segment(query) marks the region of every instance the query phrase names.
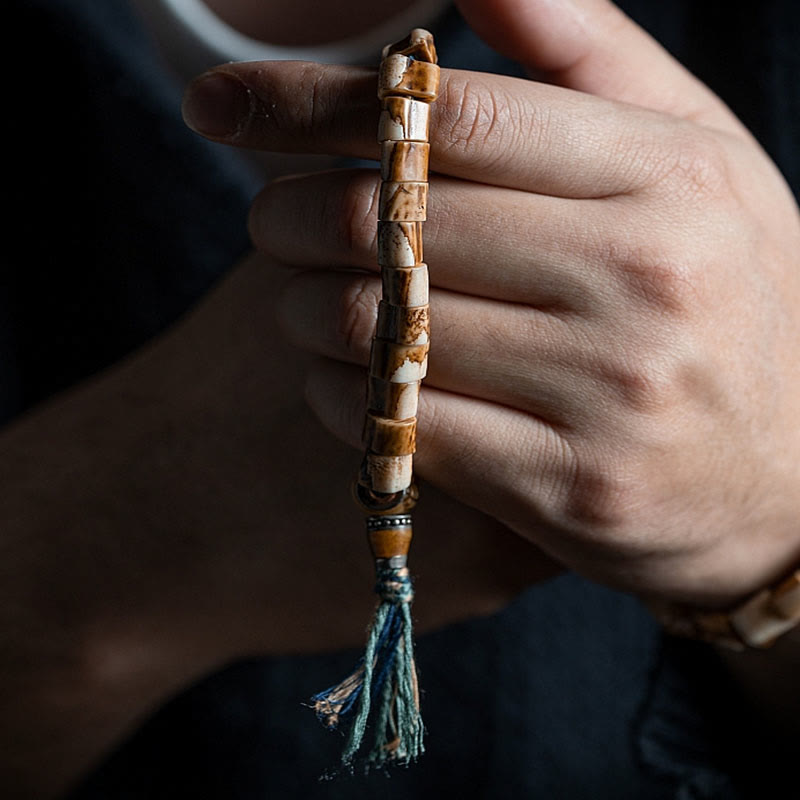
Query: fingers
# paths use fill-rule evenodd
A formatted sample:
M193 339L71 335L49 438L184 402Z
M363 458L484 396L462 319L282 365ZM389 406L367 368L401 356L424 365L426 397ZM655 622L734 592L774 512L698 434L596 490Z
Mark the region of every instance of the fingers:
M636 190L654 179L654 172L673 167L662 157L653 158L654 142L669 143L684 135L655 114L555 87L502 76L443 70L439 99L431 106L431 170L453 176L506 187L556 196L582 198L602 197ZM186 123L209 138L242 147L287 152L321 153L375 159L379 156L376 134L379 108L375 93L375 75L362 69L298 62L255 62L224 65L195 80L187 90L183 108Z
M731 112L707 87L680 64L659 44L612 3L605 0L458 0L458 6L476 32L497 50L560 85L599 96L673 114L740 134L744 129Z
M513 529L530 531L534 517L548 517L571 482L575 465L570 445L553 428L523 413L477 400L440 391L426 385L420 395L417 432L418 448L414 458L414 467L417 474L453 497L496 518ZM306 394L310 407L332 433L356 448L361 447L360 434L365 413L363 369L321 359L309 373ZM475 431L481 432L479 449L475 444Z
M621 202L612 207L600 200L572 201L432 176L429 203L429 220L424 227L424 258L430 266L431 283L437 287L488 298L532 305L540 309L581 311L598 310L608 292L608 280L602 267L607 259L610 236L600 237L599 231L624 229L627 210ZM282 179L267 186L254 202L249 225L254 244L277 260L296 267L353 267L376 270L377 197L380 183L376 173L368 170L341 170Z
M543 313L518 304L510 305L443 291L431 293L432 333L431 358L425 385L523 411L562 429L581 430L594 410L599 398L608 391L591 363L592 349L587 347L588 323ZM279 303L279 321L289 341L302 349L324 357L363 366L368 363L381 291L380 280L368 274L305 272L288 282Z

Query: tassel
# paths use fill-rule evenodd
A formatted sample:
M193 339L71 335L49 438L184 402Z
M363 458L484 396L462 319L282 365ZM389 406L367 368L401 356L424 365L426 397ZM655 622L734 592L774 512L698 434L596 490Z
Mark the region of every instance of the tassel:
M419 693L414 655L410 606L413 599L413 586L406 563L411 536L411 518L407 515L395 516L371 516L366 523L376 563L376 592L380 599L370 628L364 657L353 672L340 683L314 696L311 704L326 727L336 729L342 721L350 721L351 725L342 756L343 766L351 767L364 740L368 723L374 727L374 741L365 762L370 766L381 766L390 762L408 764L424 752L424 729L419 706Z

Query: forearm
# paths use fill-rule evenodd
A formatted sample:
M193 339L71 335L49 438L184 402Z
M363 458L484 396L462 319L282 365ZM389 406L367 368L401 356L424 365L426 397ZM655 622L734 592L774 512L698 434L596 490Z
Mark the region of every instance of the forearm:
M141 719L182 686L239 654L298 647L282 620L292 588L283 577L279 558L274 569L263 561L265 535L280 536L271 518L284 503L268 448L281 445L280 427L291 437L307 421L280 409L300 396L299 365L266 353L275 338L269 306L271 276L264 269L242 265L181 323L123 363L38 408L5 430L0 438L2 569L0 584L0 707L0 785L13 796L43 797L62 789ZM263 596L252 598L254 587L263 588ZM249 639L248 623L260 638ZM243 613L251 602L257 612Z
M192 320L106 373L40 407L4 431L0 443L3 494L0 500L0 526L3 542L1 599L0 694L2 709L0 783L10 795L44 797L61 790L144 715L182 685L228 657L215 620L214 592L198 592L203 554L196 521L204 515L203 530L220 523L208 501L210 467L197 443L209 435L198 403L186 403L193 389L202 392L202 356L185 345L197 323Z

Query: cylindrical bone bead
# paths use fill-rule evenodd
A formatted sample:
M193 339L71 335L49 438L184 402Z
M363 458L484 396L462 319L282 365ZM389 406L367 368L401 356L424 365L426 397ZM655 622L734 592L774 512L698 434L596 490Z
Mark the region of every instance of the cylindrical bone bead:
M378 416L368 413L365 419L363 434L363 442L368 451L374 454L388 456L394 456L409 455L415 453L416 437L416 418L397 420Z
M432 34L424 28L415 28L410 32L409 36L405 39L395 43L387 45L382 49L381 59L395 53L400 53L404 55L414 55L417 59L433 63L437 63L437 56Z
M426 211L428 188L428 182L382 182L380 192L378 218L383 221L424 221L426 217Z
M422 380L426 375L428 344L412 345L398 344L380 339L375 339L372 344L369 373L373 376L395 383L404 383Z
M423 259L421 223L417 222L384 222L378 221L378 263L382 266L404 267L419 265Z
M786 619L796 619L800 618L800 570L797 570L794 574L781 583L774 592L772 599L772 606L780 615Z
M416 182L427 182L430 145L426 143L413 141L383 141L381 152L381 177L382 181L397 182L409 181Z
M391 493L400 491L411 485L413 474L413 455L385 456L367 453L362 466L362 479L368 480L369 488L376 492L383 493Z
M410 307L402 305L392 305L382 300L378 306L377 337L404 344L426 344L429 340L429 307L425 305Z
M368 383L367 398L367 406L369 411L380 416L400 420L416 417L418 408L418 400L420 388L419 382L399 383L393 383L370 375Z
M389 95L400 95L423 99L431 102L437 98L440 76L440 71L437 65L396 53L389 55L381 61L378 82L378 96L382 99Z
M383 107L379 118L378 137L379 142L390 140L397 141L410 141L427 142L429 137L429 124L430 108L428 103L407 97L386 97L383 102Z
M427 305L429 301L429 285L427 265L423 263L412 267L401 267L385 268L381 269L382 289L382 297L389 304L399 306L409 306L414 307Z

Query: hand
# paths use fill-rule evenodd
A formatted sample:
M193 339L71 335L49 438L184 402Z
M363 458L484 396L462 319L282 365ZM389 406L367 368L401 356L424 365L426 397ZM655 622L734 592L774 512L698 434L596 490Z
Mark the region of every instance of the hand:
M593 578L643 595L725 606L779 576L800 554L800 425L800 268L800 231L796 206L777 170L726 107L611 5L597 0L580 4L470 0L460 5L483 37L559 86L446 69L432 121L432 181L425 250L433 285L431 363L420 407L418 474L459 501L496 519L573 569ZM254 205L251 228L258 248L299 270L281 298L283 328L294 344L324 357L310 372L306 396L327 427L357 447L362 416L363 375L380 287L374 271L376 173L343 171L286 178L267 187ZM240 116L203 124L211 137L245 148L376 157L374 73L364 70L288 62L220 66L223 83L241 92ZM213 84L199 82L186 113L201 128L198 104Z

